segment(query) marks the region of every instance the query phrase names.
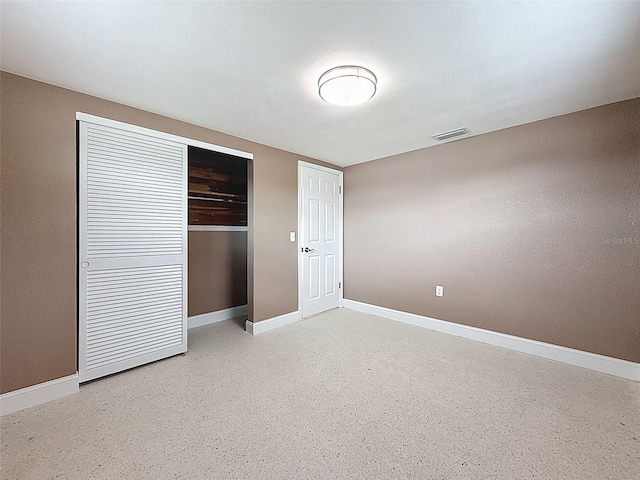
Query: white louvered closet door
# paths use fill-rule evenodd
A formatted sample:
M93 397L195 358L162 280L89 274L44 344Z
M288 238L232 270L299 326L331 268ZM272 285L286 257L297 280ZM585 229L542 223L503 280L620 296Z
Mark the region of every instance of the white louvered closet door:
M80 121L79 288L79 374L81 382L90 380L186 351L187 204L186 199L187 165L187 146L143 133L143 129L109 126Z

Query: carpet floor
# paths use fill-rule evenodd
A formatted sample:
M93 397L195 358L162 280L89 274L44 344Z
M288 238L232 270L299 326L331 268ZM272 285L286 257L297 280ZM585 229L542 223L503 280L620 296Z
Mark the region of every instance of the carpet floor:
M340 308L253 338L244 332L240 322L232 320L189 330L189 353L83 385L79 393L1 418L1 479L357 479L611 479L640 480L640 383L634 382Z

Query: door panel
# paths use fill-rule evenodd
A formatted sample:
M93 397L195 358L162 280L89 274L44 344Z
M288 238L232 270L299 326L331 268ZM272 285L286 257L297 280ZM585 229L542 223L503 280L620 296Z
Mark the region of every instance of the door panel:
M301 288L303 318L339 306L339 291L340 273L339 269L340 249L340 187L341 177L339 173L301 164L301 193L301 252L302 283Z
M324 292L325 295L332 295L336 293L336 285L335 281L336 276L335 259L335 255L327 254L325 257L325 264L324 269L325 273Z
M79 288L79 373L81 381L86 381L186 351L186 145L108 126L80 122L80 220L79 243L80 249Z
M333 202L325 202L325 233L324 237L326 242L335 242L336 238L335 232L336 226L336 204Z
M308 279L309 285L309 299L314 300L320 298L320 279L321 275L320 264L320 259L318 255L310 255L308 260L309 268L309 275Z
M321 239L320 234L320 204L319 200L315 199L309 199L309 225L308 238L309 242L320 242Z

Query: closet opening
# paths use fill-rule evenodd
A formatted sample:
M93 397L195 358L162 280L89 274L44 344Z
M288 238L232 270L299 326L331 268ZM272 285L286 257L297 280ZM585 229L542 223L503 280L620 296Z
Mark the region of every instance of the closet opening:
M188 152L188 318L189 328L231 318L241 317L243 329L248 311L248 235L249 171L251 165L249 160L229 154L217 152L189 145Z

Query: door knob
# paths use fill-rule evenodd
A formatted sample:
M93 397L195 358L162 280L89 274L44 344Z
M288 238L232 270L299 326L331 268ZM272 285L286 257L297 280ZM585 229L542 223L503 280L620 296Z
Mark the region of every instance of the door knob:
M85 261L81 262L81 267L86 268L90 267L89 266L89 262L88 261Z
M305 247L304 250L304 252L308 253L311 252L315 252L315 249L307 247Z

